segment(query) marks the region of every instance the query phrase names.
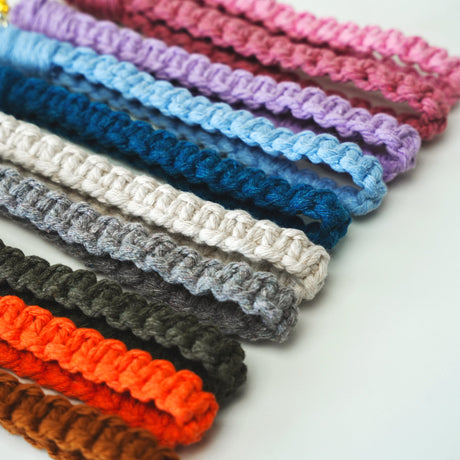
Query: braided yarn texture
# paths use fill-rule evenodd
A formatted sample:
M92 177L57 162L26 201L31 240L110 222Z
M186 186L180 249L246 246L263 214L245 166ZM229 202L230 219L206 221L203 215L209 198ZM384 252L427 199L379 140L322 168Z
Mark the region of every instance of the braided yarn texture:
M216 7L224 7L227 12L237 15L243 15L254 23L263 24L266 29L273 33L278 33L282 32L294 40L304 40L315 45L326 45L335 50L351 54L360 57L375 57L375 52L379 53L382 59L387 65L389 61L383 59L397 56L399 60L408 65L417 66L426 73L435 74L438 84L442 83L450 90L452 97L460 98L460 59L456 57L451 57L445 49L432 46L420 37L407 37L400 31L394 29L384 30L376 25L361 27L351 22L341 23L332 18L317 18L309 12L303 12L297 13L291 6L279 3L275 0L203 0L206 4Z
M329 178L320 176L310 169L299 168L296 163L281 157L273 157L265 154L260 148L248 146L237 139L230 139L217 132L211 133L194 126L187 125L175 118L166 117L154 109L150 109L125 99L115 92L98 86L75 76L60 72L53 80L58 84L72 91L85 94L93 101L107 103L112 109L126 112L134 119L146 121L158 129L165 129L174 134L177 138L191 141L203 149L210 148L218 151L221 157L233 159L248 167L260 169L268 176L280 177L292 185L299 184L308 184L317 189L330 189L340 196L342 187ZM304 228L291 220L287 221L286 217L280 219L278 214L266 215L260 213L259 208L253 208L247 209L247 203L239 203L253 215L260 219L269 219L289 228ZM178 182L177 177L172 182L170 175L167 180L182 190L192 191L204 199L222 201L222 195L211 195L204 193L202 187L198 188L187 182L182 181ZM235 205L229 201L226 195L226 202L222 203L226 208L235 209ZM149 167L148 171L156 175L162 175L158 168L153 170ZM135 164L144 170L145 164ZM375 153L376 157L381 160L382 155Z
M184 88L175 88L167 81L156 81L151 75L140 72L132 64L124 62L120 63L112 56L99 56L93 51L87 48L74 48L70 44L58 42L35 33L21 31L12 26L0 31L0 62L16 67L30 73L46 76L52 69L61 68L65 73L78 74L94 83L99 83L110 89L118 91L127 99L139 101L143 105L157 109L167 116L176 116L186 123L199 126L208 131L218 131L231 138L237 137L249 145L259 146L267 153L273 156L286 156L289 160L296 161L306 159L314 163L326 164L336 172L349 174L360 190L351 187L342 193L341 201L348 204L355 214L365 214L379 206L386 191L382 176L383 171L378 159L363 155L361 150L356 144L348 143L341 144L335 137L327 134L316 135L310 131L295 134L285 128L275 128L271 122L263 118L256 118L248 112L243 110L236 111L224 103L214 103L202 96L194 97Z
M13 288L5 282L0 283L0 296L18 296L28 305L39 305L51 313L54 317L65 317L74 323L77 328L88 328L93 329L98 332L106 339L114 339L124 343L128 350L141 350L146 352L153 356L158 360L165 360L171 362L177 371L186 369L197 375L203 382L203 391L209 392L214 394L219 403L230 401L229 397L222 398L224 388L217 379L211 376L200 362L196 361L188 360L181 355L177 348L165 348L154 341L144 341L134 336L127 331L123 331L110 327L104 319L100 318L91 318L84 315L81 310L71 309L67 309L54 301L44 301L35 296L25 289L17 289ZM217 390L218 394L213 392Z
M245 57L236 53L230 48L224 48L218 47L208 40L192 37L186 30L174 30L161 21L153 22L144 16L136 16L134 21L131 21L129 16L125 16L121 19L120 13L114 16L105 10L105 4L93 4L89 7L86 3L77 5L87 11L94 10L93 14L103 17L109 17L137 30L147 36L154 37L165 42L170 46L179 46L185 49L190 53L206 54L212 62L226 64L234 69L244 69L256 75L262 75L269 76L277 82L296 82L303 87L316 87L321 86L317 80L310 80L291 70L281 69L277 66L265 66L251 57ZM432 137L437 133L446 129L447 119L441 120L436 126L432 122L430 127L423 123L418 114L413 112L394 110L387 105L374 106L370 101L361 97L346 97L337 90L325 89L326 94L338 96L343 100L348 99L350 104L354 107L364 109L374 116L383 113L389 114L397 119L400 124L409 124L419 132L424 132L428 139ZM367 112L362 112L363 118L364 122L368 117ZM378 128L374 134L378 137ZM370 124L367 129L373 129ZM340 112L336 115L340 117ZM95 6L100 8L92 8Z
M89 253L80 245L67 243L60 238L58 234L41 232L31 223L10 214L0 206L0 216L12 220L26 229L36 234L47 242L56 246L63 252L79 260L92 271L115 281L126 288L139 294L163 303L168 303L174 311L195 315L202 324L212 324L218 327L224 334L250 341L268 340L276 342L285 342L293 328L274 329L266 325L259 315L247 315L235 302L217 302L212 295L193 296L188 290L179 285L173 285L166 282L155 272L144 272L138 269L132 262L115 260L108 256L96 256ZM8 295L13 294L5 288L4 293ZM68 312L60 316L69 316ZM32 301L29 303L41 303Z
M122 394L110 389L104 384L96 384L86 379L78 373L71 373L61 368L55 360L47 362L37 358L32 352L17 349L6 341L0 340L0 366L11 371L23 378L30 378L43 387L57 391L70 398L78 399L96 408L105 414L119 416L131 426L143 428L154 434L161 444L172 448L178 444L177 438L184 439L190 444L190 431L187 435L188 439L182 434L169 415L156 409L155 404L145 404L133 398L126 391Z
M192 363L200 363L205 371L200 373L205 387L211 387L213 392L221 400L230 396L246 381L246 367L243 362L245 354L240 346L234 339L223 337L217 328L209 324L201 325L194 315L176 313L167 304L148 300L137 294L124 292L118 283L106 280L98 281L94 273L84 270L75 271L64 265L50 265L47 261L36 256L27 257L18 249L5 246L0 239L0 282L5 283L20 294L31 293L38 302L46 302L45 306L54 301L67 312L77 309L88 319L104 318L107 324L118 331L127 331L144 341L137 347L149 352L153 350L152 341L171 351L167 356L178 362L183 369L188 363L176 358L179 354ZM156 346L155 353L161 347ZM96 328L105 336L104 332Z
M163 186L146 176L136 176L121 167L115 167L99 156L89 155L80 149L54 136L44 134L36 126L19 121L0 113L0 156L5 159L93 197L104 203L120 208L125 214L142 217L146 222L158 224L174 231L180 230L181 224L187 231L187 236L191 236L196 242L217 246L227 252L236 251L255 261L264 260L296 277L297 283L302 285L302 297L312 299L324 284L330 255L320 246L314 245L299 231L287 229L283 230L268 222L253 222L253 230L247 224L239 241L236 231L248 216L242 212L226 212L222 209L183 193L176 192L176 204L173 200L171 187ZM168 197L171 202L166 212L156 211L156 204L165 204ZM213 207L218 209L221 218L210 213ZM189 213L194 203L197 213ZM181 222L181 216L190 218ZM206 218L198 216L200 211ZM213 228L216 235L211 238ZM225 234L222 229L228 230Z
M295 324L297 316L297 305L299 301L293 290L281 286L274 275L264 272L253 272L251 268L243 262L224 265L215 260L203 258L199 253L183 246L178 246L164 233L149 234L140 224L128 224L109 216L102 216L87 204L82 202L73 202L64 195L51 191L34 179L25 179L14 169L0 168L0 203L10 214L26 220L42 231L56 233L68 243L81 245L89 253L96 256L107 255L119 261L131 261L140 271L151 272L155 271L166 281L173 284L181 284L194 295L212 294L218 301L232 301L238 303L246 314L259 316L263 322L280 336L287 334Z
M130 29L120 29L113 23L97 21L92 17L53 1L45 0L29 0L18 4L13 10L11 17L12 22L23 29L37 31L55 39L67 41L76 46L88 46L101 54L111 54L121 60L132 62L141 70L152 73L158 78L173 80L188 88L197 88L203 95L216 96L228 103L242 103L251 109L263 107L276 114L288 111L295 118L311 120L323 128L334 128L341 137L346 138L360 134L366 144L385 146L385 154L379 155L386 181L415 166L415 157L420 145L420 138L416 130L408 125L401 125L391 116L383 113L373 117L364 109L351 107L350 103L337 96L328 96L318 88L304 88L293 82L278 83L268 76L256 76L244 70L233 70L225 65L211 62L205 55L191 54L179 47L167 47L163 42L153 39L146 39Z
M274 199L276 192L282 183L277 179L283 179L291 185L309 185L314 188L322 190L320 196L325 196L324 190L333 191L338 197L349 194L356 195L356 191L353 187L340 185L330 178L321 176L310 169L302 169L299 173L296 163L283 158L266 155L260 148L248 146L237 139L230 139L217 132L212 133L204 131L198 127L187 125L174 118L166 117L154 109L150 109L125 99L117 93L80 79L75 76L60 72L52 79L55 83L72 91L84 94L93 102L102 102L109 105L112 109L128 113L133 119L146 121L158 129L166 129L179 139L190 141L204 149L212 149L218 152L221 158L227 158L247 167L255 168L264 172L269 180L276 178L272 187L264 187L269 189L270 200ZM315 240L311 225L306 224L300 213L292 215L296 207L284 206L290 214L277 212L275 206L260 207L247 200L243 201L234 199L227 194L223 196L217 188L213 186L214 194L208 187L182 179L165 173L163 169L125 155L117 155L112 149L109 153L154 175L163 178L176 188L194 193L203 199L219 203L227 209L244 209L257 219L262 220L268 219L282 227L302 229ZM264 183L258 176L260 172L253 171L254 175L250 176L249 183ZM227 163L233 166L225 175L226 179L232 177L233 171L240 168L234 163ZM286 202L287 191L279 197L279 203ZM292 170L292 174L285 174L285 168ZM329 233L324 239L329 240L333 234ZM321 244L328 248L327 243L322 239ZM298 190L297 196L301 197L302 190ZM347 202L341 204L346 208Z
M0 68L0 74L3 78L2 82L8 89L0 99L0 108L19 117L37 121L59 134L63 133L77 141L83 141L95 148L99 147L109 152L117 151L122 152L122 156L139 158L147 164L158 164L170 175L181 175L196 183L204 183L213 190L230 193L240 200L251 199L258 206L268 209L272 208L288 215L301 214L320 221L306 225L306 233L316 242L330 248L345 234L350 220L349 214L340 203L334 193L324 190L317 190L309 185L297 185L292 187L285 181L268 177L260 170L249 169L231 159L222 160L217 153L209 150L201 150L194 144L184 141L179 141L169 132L155 130L147 123L140 121L132 121L126 113L112 112L108 106L91 102L83 95L70 93L65 89L47 85L43 80L22 78L18 73L8 68Z
M342 93L336 89L332 89L317 79L313 80L292 70L281 69L277 66L265 66L251 57L245 57L236 53L230 48L223 48L215 46L208 40L195 38L183 30L173 30L162 22L152 22L145 18L137 17L136 24L130 25L145 35L160 39L170 46L179 46L185 49L190 53L198 53L206 55L211 61L227 65L236 70L246 70L257 76L268 76L277 82L294 82L303 87L323 87L323 91L329 95L338 96L341 102L340 107L348 101L355 108L366 109L359 113L358 119L362 119L365 124L364 129L367 125L367 131L371 130L378 139L378 125L374 127L366 121L369 117L369 113L373 115L370 121L377 121L379 114L384 113L393 116L401 125L408 124L419 132L427 129L416 112L394 109L384 103L375 105L370 97L366 98L366 92L360 97L351 97L346 95L345 86ZM447 120L443 120L426 135L433 137L437 132L441 132L446 128ZM129 18L125 18L124 23L129 25ZM335 116L341 117L340 112Z
M39 386L32 384L22 384L12 375L4 371L0 371L0 425L11 433L23 436L30 443L39 449L45 449L52 458L66 460L178 460L178 456L167 448L160 447L154 437L146 430L130 428L120 417L102 415L98 410L84 404L72 405L65 397L45 395Z
M458 82L444 75L425 70L417 63L422 72L406 60L403 66L394 59L395 55L401 62L401 58L397 52L388 55L388 49L381 54L372 44L375 34L380 35L383 31L377 27L365 27L368 32L364 40L372 46L367 53L358 51L352 46L334 46L338 43L334 39L322 41L317 35L318 27L326 29L328 34L336 34L340 37L341 31L336 27L338 22L330 18L323 18L318 20L308 13L297 14L292 7L286 7L270 0L266 2L233 2L226 0L192 0L202 6L207 5L224 12L232 17L243 19L253 26L262 26L273 35L279 35L293 43L305 44L312 49L324 48L334 52L333 56L347 56L349 65L355 62L362 62L368 73L373 75L373 81L382 84L385 79L388 83L393 80L396 84L404 82L409 95L411 90L418 91L422 88L436 88L445 99L449 105L453 105L460 95ZM349 35L355 35L363 39L362 30L353 23L349 23L345 26ZM419 37L410 37L411 47L415 43L422 48L428 45ZM437 54L436 58L442 59L441 54L449 59L446 50L435 50L430 51ZM401 32L393 31L399 39L406 40ZM277 23L282 26L277 31ZM302 31L302 25L307 27ZM284 21L291 20L289 24ZM432 97L437 97L433 92ZM360 74L357 78L363 78Z
M173 428L170 434L176 432L176 442L187 443L198 441L211 425L219 407L213 395L202 391L202 381L194 374L188 370L176 371L170 362L163 360L155 360L146 352L139 350L127 350L123 343L116 340L104 339L98 332L91 329L77 329L71 321L65 318L55 318L48 311L36 306L27 307L20 298L13 296L0 297L0 337L17 350L32 352L39 360L56 362L61 368L73 374L78 373L85 379L96 384L104 383L107 387L120 394L129 393L132 398L144 404L153 403L156 410L167 415ZM174 444L174 438L165 439L167 445ZM158 435L159 442L163 442L162 438Z
M275 267L271 263L264 261L251 261L240 254L235 252L224 252L215 247L196 243L189 238L178 234L168 232L168 236L174 242L176 246L185 246L197 252L205 259L214 259L224 265L236 262L243 262L249 266L253 272L267 272L272 274L277 278L279 285L293 290L298 298L304 298L304 294L305 288L297 277ZM141 219L121 213L117 208L102 203L96 199L84 195L63 185L62 183L53 182L42 175L35 173L7 160L3 160L0 152L0 164L8 168L14 167L22 176L32 178L42 183L49 189L59 193L65 193L69 199L75 202L85 201L96 211L101 215L105 215L116 218L126 223L142 223ZM164 229L154 225L150 224L145 227L151 233L164 233ZM46 236L33 226L28 227L40 237L44 238ZM27 226L26 222L20 219L16 219L22 226ZM215 297L209 295L213 302L216 303ZM181 289L179 285L175 285L174 289ZM156 272L149 272L148 276L155 273ZM11 215L9 219L14 219Z
M148 353L156 359L170 361L177 371L186 369L192 372L198 376L203 380L203 390L214 394L218 400L217 394L214 393L213 389L220 390L219 382L208 374L202 364L197 361L188 360L181 355L176 348L165 348L153 341L144 341L134 336L127 331L123 331L110 327L104 319L100 318L91 318L84 315L81 310L71 309L66 309L53 300L44 302L25 289L17 289L13 288L6 282L0 283L0 296L18 296L28 305L39 305L51 313L54 317L65 317L74 323L77 328L88 328L93 329L98 332L106 339L114 339L124 343L128 350L141 350ZM202 377L203 374L207 380L206 384Z
M429 82L419 82L413 72L397 71L396 65L391 71L381 62L370 59L344 55L322 47L316 48L308 44L295 42L283 35L272 35L265 29L246 20L229 15L219 9L203 6L199 2L179 0L174 1L158 0L133 0L119 4L118 20L137 29L146 22L164 21L168 26L176 30L187 30L193 37L210 39L213 44L222 47L230 47L243 56L253 56L264 65L278 65L287 70L301 70L310 76L328 76L332 81L339 82L352 81L357 87L367 91L380 91L388 100L399 103L406 103L420 114L417 128L424 139L428 139L445 129L447 115L450 108L449 101L443 91ZM90 9L105 12L107 0L98 0ZM72 0L70 3L86 8L87 0Z

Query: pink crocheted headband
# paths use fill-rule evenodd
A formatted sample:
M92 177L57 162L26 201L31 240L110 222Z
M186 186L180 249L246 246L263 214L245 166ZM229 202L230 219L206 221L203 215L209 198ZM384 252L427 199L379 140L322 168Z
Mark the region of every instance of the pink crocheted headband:
M396 31L384 32L377 28L359 28L350 24L341 25L333 20L319 20L308 14L295 14L292 9L268 0L260 3L256 0L235 2L227 0L134 0L123 2L104 0L68 0L87 12L119 21L148 35L158 36L159 21L176 31L186 30L193 39L209 39L214 47L230 48L238 55L255 59L264 66L279 66L284 69L294 71L300 70L313 77L327 76L334 82L353 82L355 86L366 91L379 91L391 102L406 104L417 113L404 112L395 114L400 122L410 124L418 130L423 139L429 139L445 130L447 117L450 109L460 96L460 68L458 59L447 57L446 51L430 47L422 39L406 38ZM429 75L422 75L412 66L401 67L390 58L395 53L405 62L417 64L428 71ZM212 46L200 47L199 52L209 55ZM182 33L179 40L169 44L187 45ZM398 46L393 43L394 38L401 39ZM383 58L379 59L374 56L374 52L380 53ZM252 68L252 73L266 72L259 67L259 72ZM271 32L285 32L275 36ZM442 78L435 77L434 72L439 73ZM217 52L212 51L214 60ZM241 60L236 64L241 68Z

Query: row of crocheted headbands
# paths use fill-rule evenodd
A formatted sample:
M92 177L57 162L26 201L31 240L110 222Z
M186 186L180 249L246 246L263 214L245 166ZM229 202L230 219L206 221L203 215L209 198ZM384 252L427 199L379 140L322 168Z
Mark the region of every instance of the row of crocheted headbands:
M340 24L295 11L271 0L68 0L80 9L139 30L144 36L50 0L23 0L12 9L9 27L0 28L0 213L34 230L112 281L96 279L95 273L48 263L0 243L0 296L0 354L0 366L90 405L71 406L63 397L45 397L38 387L19 384L12 376L0 372L0 423L57 458L94 459L177 458L169 448L198 441L212 424L220 402L227 401L247 379L243 349L234 339L285 341L294 328L300 302L313 299L324 284L331 250L346 233L352 215L364 215L378 208L386 192L386 183L414 166L420 143L445 129L447 114L460 95L460 61L418 39L406 38L398 32ZM364 95L379 90L393 107L373 107L368 100L349 98L317 87L325 83L324 76L336 83L352 82ZM138 168L125 169L68 141L84 146ZM139 293L122 292L121 284Z

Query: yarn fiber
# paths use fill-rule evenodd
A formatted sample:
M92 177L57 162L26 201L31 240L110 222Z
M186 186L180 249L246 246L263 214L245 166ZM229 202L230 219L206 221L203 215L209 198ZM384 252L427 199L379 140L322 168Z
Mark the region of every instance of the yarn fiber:
M74 322L85 323L100 332L106 338L113 328L113 338L118 338L131 348L143 349L155 357L157 353L162 353L162 358L171 361L176 368L190 368L202 378L206 390L214 393L219 400L229 398L246 380L246 367L243 362L245 354L240 346L234 339L223 337L217 328L209 324L200 324L194 315L174 312L168 305L154 300L148 301L138 294L123 292L119 283L107 280L98 281L94 273L86 270L73 270L67 266L59 264L51 266L46 260L36 256L26 257L21 250L6 246L0 239L0 283L6 284L14 293L22 296L32 294L31 303L41 304L52 312L54 316L68 316L76 310L82 315L73 315L70 319ZM58 307L50 308L54 301ZM104 322L111 327L100 326ZM98 322L97 317L105 320ZM198 362L203 366L194 366ZM135 341L134 336L140 339Z
M196 183L204 183L212 190L230 193L240 200L250 199L258 206L279 211L288 215L302 214L318 221L306 225L305 230L313 241L332 248L345 233L350 220L349 214L340 203L335 194L329 191L315 189L308 185L291 186L283 180L267 177L261 170L249 169L230 159L221 160L217 153L207 150L201 150L195 145L185 141L179 141L170 133L153 129L149 124L141 121L132 121L127 114L113 111L103 104L90 102L85 95L73 94L62 88L48 85L40 79L24 78L13 69L0 67L0 95L4 89L4 97L0 97L0 108L19 117L35 121L54 131L108 152L119 151L127 158L134 157L148 164L157 164L170 175L181 175Z
M340 173L348 173L360 190L351 187L345 190L340 199L356 214L365 214L378 207L386 191L382 177L383 171L378 159L363 155L357 144L347 143L340 144L335 137L326 134L316 135L308 130L297 135L286 129L276 128L266 119L253 117L249 112L242 110L236 111L224 103L213 103L203 96L194 97L184 88L175 88L167 81L156 81L151 75L138 71L132 64L118 61L111 56L99 56L93 51L87 48L75 48L67 43L61 43L34 33L21 31L12 26L0 31L0 63L11 65L30 74L49 76L51 70L61 69L66 73L81 75L88 80L120 92L125 98L138 101L147 107L158 108L165 116L176 116L186 123L199 126L208 131L219 131L231 138L237 137L249 145L259 146L267 153L273 156L284 156L293 161L307 159L314 163L323 163Z
M78 374L82 379L97 385L103 384L123 397L128 397L146 406L146 410L151 413L150 428L161 444L173 447L178 443L187 444L198 441L210 427L217 412L218 406L213 395L202 391L202 383L198 376L187 370L176 371L170 362L162 360L153 360L149 354L140 350L127 350L121 342L114 340L105 340L98 332L91 329L77 329L71 321L65 318L54 318L48 311L36 306L26 306L22 300L13 296L0 298L0 338L17 351L30 351L38 360L52 363L73 375ZM101 403L105 397L100 394Z
M124 168L112 166L109 162L96 155L90 155L78 148L54 136L47 135L33 125L19 121L9 116L0 113L0 157L85 194L96 198L101 202L118 208L127 215L138 216L148 223L157 224L173 231L185 234L198 243L216 246L229 253L238 252L253 261L266 261L296 278L300 295L311 300L321 288L325 281L329 256L323 248L312 244L300 231L281 229L270 223L253 221L243 212L227 212L219 207L195 198L191 195L178 192L170 187L161 185L147 176L136 176ZM237 233L246 220L246 228Z
M283 35L272 35L265 29L242 18L236 18L219 9L203 6L200 2L179 0L133 0L121 3L115 19L135 29L148 29L151 23L162 21L175 30L185 30L195 38L208 38L215 46L230 47L243 57L255 56L258 61L265 65L278 65L285 69L294 70L300 69L310 76L328 76L332 81L341 82L351 81L359 88L369 91L380 91L388 99L394 102L404 102L418 112L418 119L415 127L424 139L429 139L445 129L447 115L449 111L449 101L442 89L428 81L418 82L414 76L414 72L400 72L395 64L390 71L380 62L370 59L344 55L327 48L316 48L306 43L298 43ZM99 0L90 8L104 17L106 0ZM68 0L84 10L88 4L87 0ZM413 119L407 119L410 124Z
M320 176L310 169L301 169L293 162L281 157L272 157L265 154L260 148L247 146L236 139L230 139L217 132L211 133L194 126L190 126L174 118L166 117L154 109L149 109L134 102L127 100L114 91L103 88L75 76L58 72L53 79L56 83L74 92L86 94L90 100L107 104L113 109L126 112L134 119L147 121L157 128L169 130L179 139L189 140L202 148L210 148L219 152L221 157L235 160L248 167L260 169L268 176L280 177L292 185L299 184L308 184L317 189L330 189L340 196L342 187L329 178ZM171 176L164 177L174 186L183 190L191 191L204 199L218 201L228 209L237 209L233 203L228 202L229 196L225 196L227 202L222 203L222 196L211 195L203 191L202 187L198 188L187 182L182 181L178 182L176 177L172 182ZM272 214L268 216L262 214L260 208L248 208L248 203L240 203L240 205L258 219L269 219L284 227L303 229L304 225L299 225L293 220L287 221L287 216ZM163 175L156 167L151 173L157 175ZM146 164L135 164L144 170ZM376 157L380 159L380 155L376 153Z
M238 303L243 312L250 315L258 315L275 336L286 337L295 324L297 316L297 305L299 300L291 289L281 286L274 275L264 272L253 272L251 268L242 262L224 265L215 260L203 258L199 253L183 246L178 246L164 233L149 234L141 224L128 224L109 216L102 216L87 204L82 202L73 202L64 195L51 191L34 179L25 179L13 169L0 168L0 203L10 214L26 220L42 231L57 233L67 243L80 245L88 252L96 256L107 255L119 261L130 261L140 270L148 273L155 271L166 281L173 284L181 284L194 295L212 294L218 301L232 301Z
M97 256L88 253L82 245L66 243L58 234L41 231L30 222L8 213L4 208L0 206L0 216L13 221L30 231L70 256L78 259L90 270L117 282L125 288L151 299L168 304L176 312L192 314L203 324L213 323L223 334L251 341L267 340L284 343L293 329L275 330L264 323L259 315L247 315L236 302L217 302L212 294L193 296L184 286L169 284L155 272L145 272L138 269L131 261L121 261L113 259L108 255Z
M377 156L383 167L384 179L388 181L415 165L415 157L420 145L420 138L415 129L408 125L399 125L393 117L382 113L373 117L364 109L352 108L349 102L337 96L328 96L318 88L303 88L296 83L288 82L278 83L269 76L256 76L244 70L234 70L223 64L211 62L205 55L191 54L179 47L167 47L164 42L150 38L146 39L130 29L119 29L115 24L95 19L56 2L45 0L24 0L13 9L11 17L12 22L23 29L42 33L52 38L69 42L76 46L88 46L101 54L111 54L121 60L131 62L141 70L152 73L158 78L177 81L183 86L197 89L203 94L209 96L215 95L225 102L234 103L240 102L250 109L264 107L275 114L287 111L295 118L312 120L323 128L333 128L344 138L361 135L366 143L373 145L383 144L386 152Z
M102 415L98 410L85 404L72 405L65 397L46 395L38 385L20 383L14 376L4 371L0 371L0 425L11 433L20 435L35 447L46 450L52 458L66 460L178 460L178 456L167 448L159 446L155 438L146 430L130 428L120 417Z
M349 186L342 186L329 178L320 176L310 169L298 169L296 163L280 157L272 157L265 154L259 147L251 147L236 139L230 139L217 132L212 133L204 131L198 127L187 125L174 118L166 117L154 109L149 109L134 102L127 100L114 91L108 90L72 75L56 72L53 79L55 83L72 91L84 94L93 102L102 102L115 110L127 112L133 119L146 121L158 129L165 129L172 133L179 139L188 140L205 149L210 148L217 151L221 158L229 158L247 167L251 167L262 170L266 175L283 179L292 185L309 185L318 189L327 189L339 196L349 193L356 194L356 190ZM228 194L224 195L220 194L217 189L215 193L179 178L175 176L167 175L160 169L140 161L135 161L133 157L128 158L124 154L121 159L148 171L157 176L162 176L172 185L184 191L191 191L206 200L218 202L228 209L245 209L254 217L260 219L269 219L283 227L303 229L305 225L303 221L300 225L295 221L301 218L278 213L267 207L262 209L246 201L231 201ZM341 203L346 207L348 203Z
M420 37L407 37L401 32L395 29L385 30L376 25L363 27L351 22L341 23L332 18L317 18L309 12L302 12L298 13L290 6L279 3L275 0L203 0L207 5L224 7L226 11L236 15L243 15L254 23L261 23L272 33L284 32L289 37L295 40L305 40L316 45L322 45L327 44L332 49L361 57L374 57L376 52L384 58L392 58L396 56L407 65L417 65L426 73L435 74L438 85L441 81L451 92L453 97L460 97L460 59L456 57L451 57L445 49L432 46Z

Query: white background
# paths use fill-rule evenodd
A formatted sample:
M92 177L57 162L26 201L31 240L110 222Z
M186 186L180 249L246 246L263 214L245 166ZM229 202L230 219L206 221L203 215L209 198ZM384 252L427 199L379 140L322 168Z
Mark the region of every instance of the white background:
M260 460L308 459L317 460L460 460L460 333L460 269L459 231L460 111L458 107L450 116L448 131L441 138L422 147L416 170L393 182L383 205L377 212L352 224L347 236L333 252L328 282L319 297L302 309L298 328L289 343L282 346L271 345L245 346L250 378L245 388L232 404L222 409L213 428L200 445L179 449L183 459ZM319 16L335 16L341 21L353 20L361 25L372 24L402 29L407 35L421 35L432 44L447 48L452 55L460 55L458 24L460 6L458 0L389 0L375 4L362 0L331 0L314 4L289 0L298 10L306 9ZM28 254L40 255L53 262L65 263L77 268L79 264L32 234L5 220L0 220L0 236L6 243L20 247ZM46 453L36 451L23 440L0 430L1 459L47 459Z

